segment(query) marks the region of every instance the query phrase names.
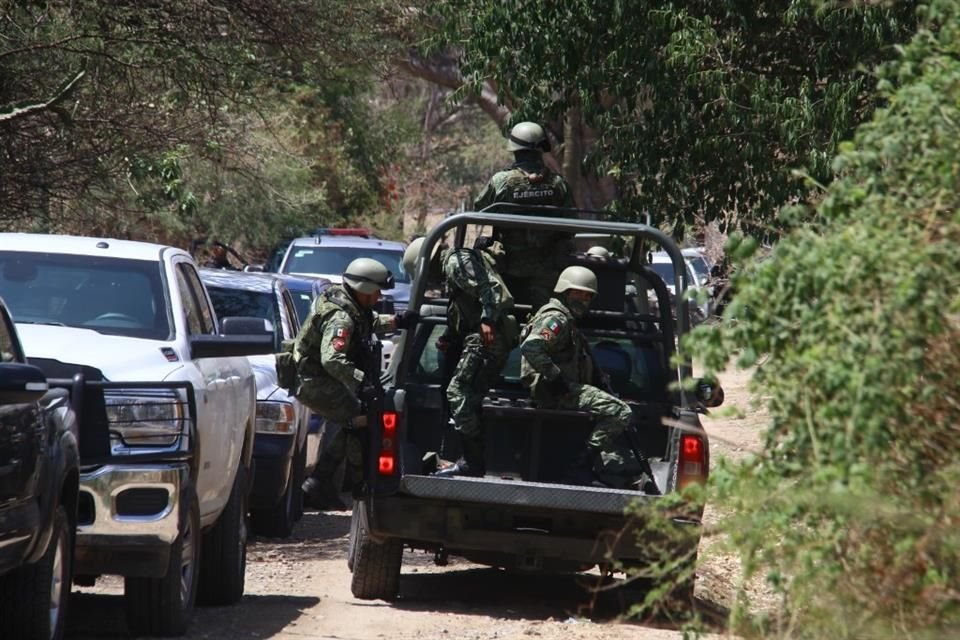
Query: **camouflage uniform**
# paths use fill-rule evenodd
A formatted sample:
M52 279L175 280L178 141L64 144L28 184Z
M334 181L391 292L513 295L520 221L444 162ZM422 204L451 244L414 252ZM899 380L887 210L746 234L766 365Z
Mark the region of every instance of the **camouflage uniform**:
M593 467L600 479L614 486L623 486L631 479L639 476L642 470L629 448L620 436L631 420L632 412L628 404L592 384L602 382L603 374L593 359L585 339L576 327L574 316L561 300L554 297L536 313L525 328L521 349L521 380L540 407L586 411L595 416L597 422L588 439L588 447L596 457ZM569 384L571 392L563 396L556 396L549 391L547 383L562 375Z
M445 253L442 260L444 275L449 289L448 328L445 337L452 343L463 343L462 353L447 389L447 397L455 427L466 438L481 438L480 406L483 398L500 373L512 349L516 345L518 334L516 321L509 312L513 305L513 298L495 269L495 262L487 252L468 249L452 249ZM495 340L489 348L484 345L480 330L481 320L488 320L495 330Z
M536 309L549 299L558 274L566 264L566 255L573 248L570 234L518 229L495 229L494 235L503 245L505 253L500 271L517 301L530 304ZM574 207L570 188L562 177L552 172L539 162L515 162L510 169L496 173L475 202L475 209L479 210L496 203L504 203ZM505 211L501 213L524 215L523 211ZM543 215L531 210L530 215Z
M372 338L372 334L393 330L394 316L376 314L361 307L341 285L331 285L316 298L295 342L294 357L297 363L299 382L295 395L305 405L320 416L341 426L330 445L318 459L313 478L331 478L342 459L347 461L346 483L353 487L363 479L363 443L359 428L350 428L352 419L363 411L358 396L359 387L364 378L363 370L357 366L363 356L363 348Z

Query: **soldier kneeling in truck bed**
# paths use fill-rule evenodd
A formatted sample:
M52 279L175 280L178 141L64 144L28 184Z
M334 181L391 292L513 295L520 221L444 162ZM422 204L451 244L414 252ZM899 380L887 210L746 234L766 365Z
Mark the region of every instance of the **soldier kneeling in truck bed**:
M631 420L632 412L628 404L595 385L608 386L606 376L595 361L586 340L577 327L575 322L586 314L598 289L597 277L589 268L571 265L561 273L550 301L538 310L525 328L522 346L521 380L539 407L587 411L597 417L597 422L588 439L586 449L576 458L566 480L574 484L590 484L598 482L618 488L627 488L639 479L643 472L640 461L623 441L622 435Z

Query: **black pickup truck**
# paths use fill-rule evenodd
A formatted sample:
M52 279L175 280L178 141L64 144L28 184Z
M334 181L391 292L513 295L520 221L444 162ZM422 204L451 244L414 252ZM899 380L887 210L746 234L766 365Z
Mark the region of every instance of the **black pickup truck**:
M78 468L77 421L70 403L70 390L62 388L50 388L43 371L27 363L7 307L0 300L0 638L35 639L62 638L70 590L77 510L79 473Z
M448 461L458 458L458 441L450 431L443 395L444 355L434 347L446 324L445 299L423 299L427 284L419 277L412 286L411 306L421 310L422 320L414 330L404 332L384 381L384 404L371 414L369 466L365 494L354 503L349 558L354 596L367 599L392 599L399 594L403 548L431 551L440 565L452 554L480 564L518 570L561 572L646 566L664 560L664 554L688 571L675 593L689 603L703 506L691 501L685 508L658 509L665 496L689 484L706 482L709 464L708 440L696 412L709 402L703 393L687 391L678 381L691 378L689 364L671 365L678 341L689 327L688 300L676 295L674 310L664 282L644 263L651 244L667 250L677 268L676 291L686 290L682 254L671 239L648 225L501 214L465 213L448 217L427 235L416 271L423 274L426 257L447 232L455 232L455 245L462 246L467 225L492 225L546 232L601 234L623 239L632 247L629 259L599 260L583 253L570 254L570 264L586 265L598 275L600 292L587 315L578 323L617 394L633 408L638 444L650 462L657 488L647 483L643 491L563 484L562 478L593 427L593 417L585 412L548 410L535 406L519 381L520 349L514 351L500 380L484 401L486 477L435 477L423 460L435 452ZM516 311L522 323L530 313L530 308L518 301Z

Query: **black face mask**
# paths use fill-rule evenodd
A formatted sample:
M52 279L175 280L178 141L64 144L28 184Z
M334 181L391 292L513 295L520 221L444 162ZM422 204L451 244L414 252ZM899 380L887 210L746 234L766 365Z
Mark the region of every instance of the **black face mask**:
M578 319L583 317L589 310L590 306L590 302L581 300L575 300L567 296L566 305L574 317Z

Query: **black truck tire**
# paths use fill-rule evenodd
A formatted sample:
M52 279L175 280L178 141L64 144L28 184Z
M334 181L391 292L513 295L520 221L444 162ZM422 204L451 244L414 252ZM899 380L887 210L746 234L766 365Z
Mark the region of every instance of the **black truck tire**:
M59 505L53 516L51 537L44 555L34 564L25 565L0 578L0 638L21 638L25 640L58 640L63 637L70 590L74 542L73 531L65 507Z
M359 599L375 599L392 600L399 595L399 582L404 544L399 539L391 538L379 543L371 539L367 531L366 502L356 501L353 508L351 546L353 562L351 588L352 594Z
M157 578L143 577L125 577L124 597L128 630L135 635L164 636L180 636L185 634L193 614L196 597L200 557L200 527L199 504L195 491L192 487L182 493L183 502L180 534L171 547L166 576Z
M351 516L351 525L348 542L347 564L350 572L352 573L354 569L356 555L358 546L357 542L360 526L360 519L362 516L361 502L355 501Z
M247 469L241 464L236 475L228 502L214 526L203 535L198 596L198 603L205 605L230 605L240 600L244 592L245 582L247 533L247 494L248 490Z
M293 500L295 517L295 521L298 522L302 519L304 512L304 498L302 486L306 478L307 448L306 440L299 449L294 457L293 462L294 471L293 480L294 493Z
M287 480L287 488L276 505L266 508L252 509L250 515L252 532L260 536L276 538L285 538L291 535L297 519L297 503L303 501L297 498L301 495L302 474L298 475L295 470L297 455L293 456Z

